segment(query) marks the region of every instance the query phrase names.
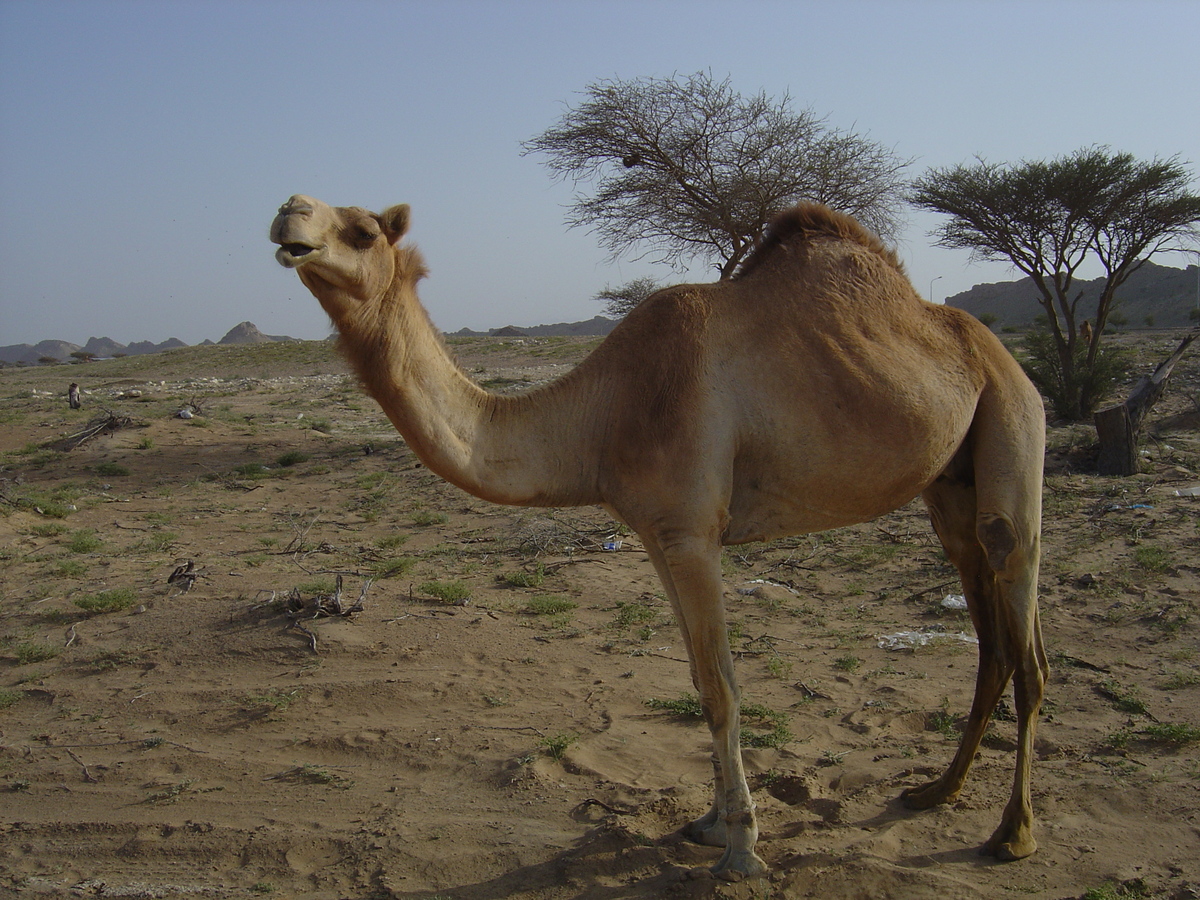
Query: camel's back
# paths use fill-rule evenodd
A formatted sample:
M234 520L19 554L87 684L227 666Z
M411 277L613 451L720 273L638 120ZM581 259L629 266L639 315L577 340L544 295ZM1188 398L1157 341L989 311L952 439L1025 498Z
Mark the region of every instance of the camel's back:
M965 312L924 301L913 287L897 255L852 218L817 204L802 204L777 216L760 245L730 281L690 289L704 292L710 308L711 347L724 343L731 360L747 345L811 367L838 363L896 373L911 367L910 376L921 377L932 363L971 374L974 380L989 377L985 369L995 365L1012 373L1016 364L991 331Z
M755 397L834 393L879 398L905 393L950 390L959 395L982 389L990 365L1015 366L1009 355L987 328L966 313L926 302L915 292L895 254L851 219L818 205L802 205L784 214L733 279L714 283L680 285L657 292L632 311L597 352L595 364L605 357L624 360L636 390L662 398L660 409L674 409L692 391L710 391L715 386L735 403L755 403Z

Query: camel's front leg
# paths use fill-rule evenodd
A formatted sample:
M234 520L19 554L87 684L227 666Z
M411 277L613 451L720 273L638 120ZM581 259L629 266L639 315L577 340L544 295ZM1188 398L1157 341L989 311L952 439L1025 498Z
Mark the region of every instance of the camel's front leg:
M654 536L642 536L671 602L688 651L692 677L714 744L715 799L711 811L685 828L686 835L704 844L725 845L725 853L711 871L718 877L733 880L765 874L768 868L754 851L758 833L753 804L744 772L740 747L740 695L734 673L723 606L718 543L689 537L670 539Z

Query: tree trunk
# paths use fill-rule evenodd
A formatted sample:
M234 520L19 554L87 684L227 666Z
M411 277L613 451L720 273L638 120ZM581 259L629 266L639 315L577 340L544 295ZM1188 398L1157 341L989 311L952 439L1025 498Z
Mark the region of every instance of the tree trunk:
M1100 475L1126 476L1136 474L1138 468L1137 449L1137 438L1146 415L1164 393L1173 368L1200 332L1196 331L1186 336L1170 357L1163 361L1150 376L1141 378L1124 402L1097 412L1094 417L1100 448L1097 470Z

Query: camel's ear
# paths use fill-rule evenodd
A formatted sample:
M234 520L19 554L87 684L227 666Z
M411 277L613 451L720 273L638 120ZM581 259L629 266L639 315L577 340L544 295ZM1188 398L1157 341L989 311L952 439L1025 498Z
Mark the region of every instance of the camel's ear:
M410 215L410 206L406 204L399 204L386 209L380 216L382 225L389 243L394 244L406 233L409 227Z

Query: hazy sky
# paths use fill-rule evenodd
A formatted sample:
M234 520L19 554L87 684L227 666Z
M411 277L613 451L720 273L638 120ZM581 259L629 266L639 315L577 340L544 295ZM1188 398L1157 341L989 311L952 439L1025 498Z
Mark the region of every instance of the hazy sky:
M612 264L589 233L562 224L573 186L552 181L537 158L521 156L520 144L553 124L590 81L710 70L744 92L790 93L795 103L916 159L909 175L982 156L994 161L1052 157L1099 143L1146 158L1179 155L1200 172L1200 71L1196 68L1200 5L1196 0L868 2L648 0L422 0L418 2L274 0L0 0L0 345L56 338L83 344L93 334L122 341L219 338L238 321L251 320L267 333L317 339L328 334L328 320L294 274L276 265L266 231L277 207L292 193L308 193L334 205L413 204L412 238L422 249L433 273L420 290L436 324L447 331L585 319L602 310L591 298L600 288L651 273L665 280L710 280L716 274L701 267L685 275L627 259ZM940 300L980 282L1016 277L1010 269L932 247L933 216L913 212L900 249L918 290Z

